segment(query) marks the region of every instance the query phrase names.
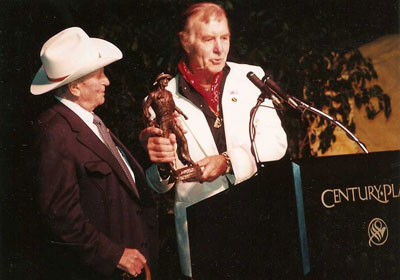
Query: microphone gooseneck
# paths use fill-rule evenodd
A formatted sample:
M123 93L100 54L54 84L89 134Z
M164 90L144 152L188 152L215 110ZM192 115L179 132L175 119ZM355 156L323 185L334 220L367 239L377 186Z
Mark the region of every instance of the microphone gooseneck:
M258 107L263 102L266 97L270 98L275 105L280 105L285 102L292 107L302 113L308 111L318 115L327 120L331 122L343 130L350 139L357 143L364 152L368 153L366 146L352 133L342 124L335 118L311 106L300 100L295 97L288 94L274 81L268 76L265 79L265 83L260 80L253 72L248 72L247 76L250 81L257 87L261 90L261 93L257 100L258 100L256 107ZM251 136L255 137L254 135Z

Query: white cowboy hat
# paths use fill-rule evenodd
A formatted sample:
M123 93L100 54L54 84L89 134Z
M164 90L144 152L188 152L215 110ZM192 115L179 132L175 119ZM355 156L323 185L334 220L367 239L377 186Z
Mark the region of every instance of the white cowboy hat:
M30 90L32 94L39 95L47 92L76 80L94 71L122 58L122 53L116 46L111 43L101 39L95 38L90 38L80 27L71 27L60 32L48 40L43 46L40 54L42 63L42 67L37 72L32 82Z

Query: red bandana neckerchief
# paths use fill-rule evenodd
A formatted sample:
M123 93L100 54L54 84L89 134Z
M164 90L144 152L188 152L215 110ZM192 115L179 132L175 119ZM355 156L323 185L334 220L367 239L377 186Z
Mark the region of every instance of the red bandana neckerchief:
M187 82L193 86L195 90L199 92L207 102L210 109L219 120L219 107L220 93L219 91L222 78L222 71L216 74L213 79L210 89L207 89L201 86L196 76L191 73L184 60L181 60L178 64L178 68L186 82Z

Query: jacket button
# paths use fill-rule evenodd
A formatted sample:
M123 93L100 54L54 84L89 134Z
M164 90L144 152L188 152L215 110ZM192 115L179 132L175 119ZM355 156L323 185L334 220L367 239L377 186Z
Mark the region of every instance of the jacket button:
M143 248L147 248L148 246L147 242L145 241L141 243L141 245Z
M233 97L232 100L233 102L237 102L237 98Z
M141 215L143 210L141 209L143 208L139 208L140 209L137 209L136 213L138 214L136 215Z

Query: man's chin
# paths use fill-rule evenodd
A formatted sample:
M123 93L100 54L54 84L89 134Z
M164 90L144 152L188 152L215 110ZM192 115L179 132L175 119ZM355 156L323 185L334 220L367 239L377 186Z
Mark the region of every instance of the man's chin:
M219 65L217 66L213 66L208 69L208 72L213 75L215 75L223 70L224 66L225 65Z

